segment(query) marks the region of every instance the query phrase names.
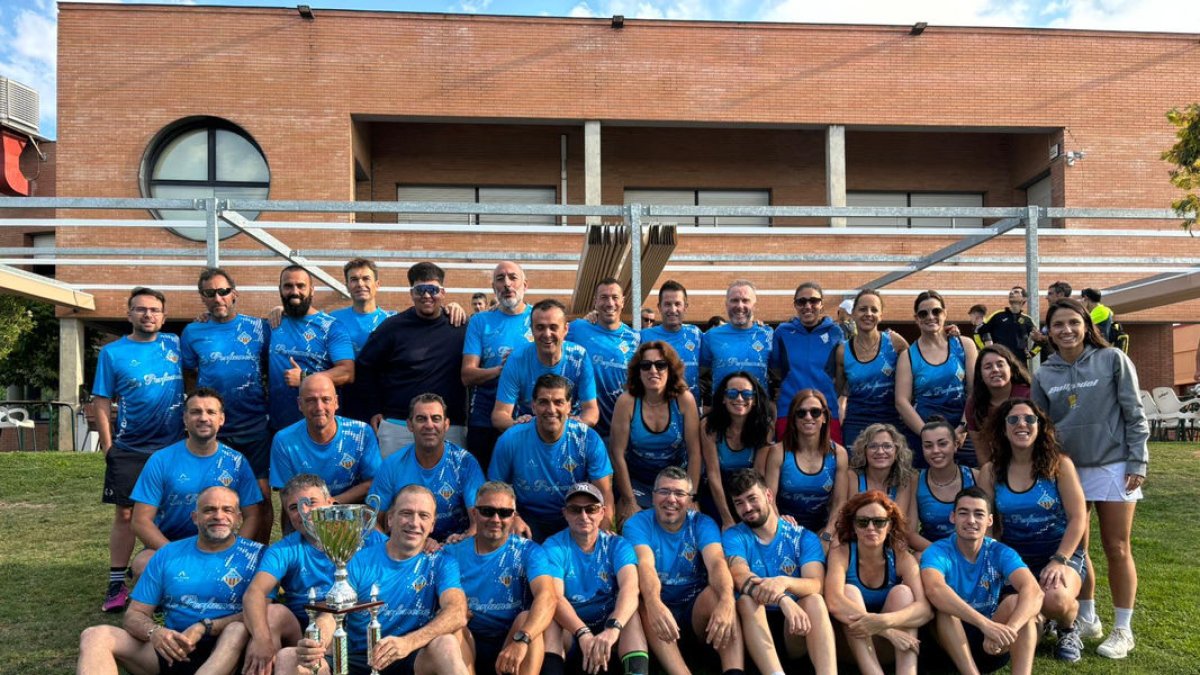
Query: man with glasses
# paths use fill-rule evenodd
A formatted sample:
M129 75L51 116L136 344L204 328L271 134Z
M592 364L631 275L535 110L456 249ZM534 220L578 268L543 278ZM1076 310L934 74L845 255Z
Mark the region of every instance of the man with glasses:
M639 344L638 334L620 320L625 301L621 284L616 278L608 277L599 281L594 290L594 310L595 322L585 318L577 319L570 323L567 339L585 348L591 364L597 389L597 399L599 406L599 418L595 425L597 432L607 441L616 400L625 389L628 362Z
M371 422L378 432L381 450L384 457L413 442L414 436L407 426L410 401L424 392L437 393L444 401L450 426L446 436L457 445L464 446L466 439L466 392L460 373L466 327L453 325L445 311L446 292L444 286L445 272L432 262L419 262L408 270L412 307L386 320L371 334L356 361L366 391L373 392L370 404Z
M552 657L543 665L545 648L543 634L553 621L557 602L552 569L541 546L512 532L516 511L515 493L510 485L494 481L482 484L472 496L474 506L471 511L474 535L447 547L446 551L457 560L463 574L463 587L471 614L466 638L474 654L475 672L479 675L518 673L525 675L544 673L559 675L563 672L561 657Z
M703 640L719 653L723 675L741 675L744 665L743 645L735 605L732 578L726 561L719 527L711 518L691 508L694 501L693 484L683 469L671 465L658 473L653 491L653 509L637 513L624 524L623 535L634 548L638 563L642 623L651 651L666 671L672 673L689 672L682 653L685 644L691 654L697 640Z
M840 444L842 440L837 392L832 378L826 370L826 365L837 346L843 342L844 334L840 326L823 313L823 290L819 283L807 280L797 287L793 300L796 316L775 330L770 355L770 367L777 380L781 382L777 402L776 438L783 438L787 422L786 415L795 393L805 389L818 389L830 404L830 438Z
M131 494L142 470L152 453L183 438L183 383L179 337L160 333L165 319L165 297L161 292L148 288L133 288L128 301L128 320L132 327L131 333L103 347L97 361L92 403L99 437L99 449L105 453L106 466L102 501L115 507L109 542L110 565L108 589L101 609L105 612L121 612L129 599L125 579L135 541L131 521L134 503ZM113 400L120 402L115 435L110 420Z
M699 359L702 341L702 333L699 327L692 324L684 323L686 312L688 308L688 297L686 288L677 281L667 280L660 287L658 297L658 309L662 319L660 325L645 324L641 333L641 342L662 341L673 347L684 365L684 377L697 403L701 402Z
M699 363L701 378L709 383L702 388L708 391L730 373L744 371L754 375L764 387L768 386L768 369L773 336L772 328L756 322L754 315L757 300L755 284L747 280L734 280L726 291L725 305L728 322L712 328L704 334L700 352ZM710 405L715 402L705 401Z

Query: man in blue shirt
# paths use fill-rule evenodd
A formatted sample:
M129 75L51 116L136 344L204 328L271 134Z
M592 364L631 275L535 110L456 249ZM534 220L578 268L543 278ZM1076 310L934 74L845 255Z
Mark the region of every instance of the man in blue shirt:
M1013 675L1031 674L1038 635L1037 619L1044 596L1038 582L1015 551L985 535L994 522L988 495L977 485L960 490L955 499L951 518L956 533L934 543L922 554L920 562L922 582L928 599L935 610L938 641L960 672L990 672L1003 666L1011 658ZM1001 598L1002 588L1009 585L1017 592Z
M395 311L382 309L377 303L377 296L380 286L378 267L373 261L365 258L353 258L343 266L344 279L352 301L350 306L331 311L330 315L339 321L350 338L355 357L360 353L371 333L386 319L395 315ZM365 388L359 380L339 387L340 407L344 416L366 422L370 420L367 411L369 397L374 394Z
M596 384L600 418L594 426L603 439L608 438L614 407L617 399L625 389L628 362L639 344L638 334L620 320L625 301L621 284L617 279L610 277L598 281L594 291L595 323L588 319L577 319L570 323L567 340L583 346L587 351Z
M501 432L517 424L531 422L535 383L542 375L553 374L565 378L571 386L571 397L576 403L571 413L586 425L595 426L599 418L595 380L592 366L585 347L565 340L567 334L566 307L555 299L546 299L534 304L531 314L531 330L534 340L533 344L516 347L502 368L491 420L494 427Z
M725 304L728 323L710 329L703 337L699 362L701 380L709 382L703 389L709 391L727 375L739 371L745 371L754 376L765 389L769 389L768 368L773 333L770 327L758 324L754 317L756 302L756 289L752 282L745 280L735 280L727 289Z
M835 349L845 339L842 330L832 319L823 314L823 290L818 282L808 281L800 284L795 291L793 301L796 317L775 329L770 356L770 370L781 382L776 403L776 438L782 438L786 428L787 412L795 393L805 389L818 389L830 404L830 436L836 443L841 443L840 409L833 379L825 369Z
M475 493L484 482L483 472L474 456L445 438L450 423L445 414L445 403L438 394L427 393L417 396L409 407L408 429L414 434L414 442L402 448L384 460L373 481L370 493L379 499L380 516L387 512L400 489L411 484L423 485L431 491L437 502L437 519L429 540L443 543L451 535L473 535L472 524L468 511L474 506ZM386 527L385 518L380 517L381 525Z
M735 604L732 579L725 557L719 526L709 517L689 507L695 502L693 484L683 469L671 465L658 473L653 492L653 509L637 513L624 524L622 534L634 548L638 562L642 622L652 652L668 672L687 672L681 646L695 644L689 636L704 640L718 652L725 675L742 674L744 665L743 645Z
M338 503L362 503L381 462L378 443L370 428L364 423L336 415L338 400L332 380L321 372L306 378L300 388L299 407L303 414L302 420L278 432L273 441L270 480L272 489L280 489L295 475L301 473L315 473L324 479ZM286 534L291 529L285 514L281 514L281 526Z
M518 673L525 675L563 672L561 659L543 667L545 647L542 635L552 622L557 602L552 570L541 547L532 541L512 534L516 508L515 495L510 485L496 481L483 484L476 493L471 514L475 534L444 549L457 560L460 570L468 571L462 578L471 616L466 635L474 653L476 675L495 673Z
M773 496L761 474L756 469L741 469L732 476L728 489L741 522L723 533L723 542L735 587L740 591L737 607L748 651L760 671L766 675L776 675L784 672L780 656L785 655L790 660L808 654L816 673L836 672L836 652L832 626L822 594L824 581L824 553L818 536L802 527L781 519L776 510ZM783 650L775 645L783 642Z
M174 335L160 333L165 319L165 298L161 292L148 288L134 288L128 301L128 319L132 327L130 334L103 347L97 361L92 403L99 437L99 447L105 454L106 466L102 502L116 506L109 542L110 566L108 587L101 611L116 612L124 609L129 596L124 581L135 541L131 522L134 503L131 494L142 469L152 453L182 438L183 384L179 339ZM111 426L110 416L114 399L120 402L115 435Z
M225 269L207 267L199 276L198 291L207 312L206 320L198 320L185 327L181 336L181 356L185 379L193 386L208 387L218 392L223 399L225 420L219 431L218 440L246 457L263 495L270 495L268 478L271 438L268 422L264 375L267 371L270 329L264 319L246 316L237 311L238 292L235 281ZM245 529L244 535L262 543L268 542L274 514L271 500L267 499L258 504L262 512L255 518L257 530Z
M613 468L606 448L594 429L571 417L571 384L559 375L547 374L539 377L534 389L536 417L534 423L518 425L503 433L498 441L488 473L489 479L513 484L521 511L514 528L516 532L540 542L564 527L561 513L568 485L589 480L603 492L605 504L611 504ZM604 521L610 527L612 515L610 510Z
M698 326L684 323L686 313L688 306L688 297L686 289L681 283L669 279L661 285L658 298L658 308L661 315L661 324L641 330L641 342L662 341L672 346L684 364L685 370L684 375L690 390L699 405L701 399L699 359L702 346L702 332Z
M241 622L242 596L256 570L263 548L261 544L237 536L240 514L236 492L221 486L206 489L198 498L192 517L199 535L167 544L151 560L135 588L122 627L107 625L92 626L81 633L77 673L116 673L119 665L138 673L192 674L203 666L210 672L232 672L239 660L248 634ZM155 623L155 610L163 611L165 625Z

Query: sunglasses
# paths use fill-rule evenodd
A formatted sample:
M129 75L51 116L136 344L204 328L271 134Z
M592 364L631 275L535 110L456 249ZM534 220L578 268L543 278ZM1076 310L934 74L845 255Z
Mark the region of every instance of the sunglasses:
M800 307L805 305L814 306L820 305L823 301L823 298L819 297L809 297L805 298L801 297L794 299L794 306Z
M231 294L235 290L229 286L224 288L203 289L199 291L202 297L211 299L217 296L225 297Z
M824 412L823 408L817 407L811 408L801 408L796 410L794 414L795 418L802 419L808 417L814 419L819 419L823 416Z
M1014 414L1012 415L1008 415L1005 419L1006 423L1011 426L1014 426L1022 422L1028 425L1036 425L1038 422L1038 418L1032 414L1019 415Z
M440 286L433 284L420 284L412 287L412 291L417 297L428 295L434 297L436 297L442 293L444 289Z
M880 530L884 529L890 524L890 520L885 518L855 517L854 522L855 526L859 529L866 529L870 526L874 526L875 529Z
M919 319L926 319L932 315L935 318L941 317L944 313L944 308L934 307L936 308L918 310L916 314Z
M740 390L736 389L725 389L725 396L727 400L736 400L739 398L746 400L753 400L755 397L755 392L751 389Z
M511 508L507 508L487 506L476 506L476 510L483 518L488 519L498 515L501 520L506 520L512 517L515 513L515 509Z
M652 361L648 360L644 360L639 363L639 367L642 372L648 372L653 369L661 372L669 369L669 363L665 360L658 360Z
M568 514L577 516L582 513L586 513L588 515L596 515L604 508L599 504L590 504L588 505L569 505L565 506L565 510Z

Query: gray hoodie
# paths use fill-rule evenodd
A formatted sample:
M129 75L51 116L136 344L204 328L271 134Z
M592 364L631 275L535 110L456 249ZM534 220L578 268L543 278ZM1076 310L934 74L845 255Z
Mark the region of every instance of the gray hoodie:
M1121 350L1113 348L1098 348L1088 345L1074 363L1068 363L1056 352L1037 372L1033 382L1032 397L1035 403L1045 410L1054 423L1064 451L1078 467L1095 467L1124 462L1126 474L1145 476L1147 472L1149 427L1140 399L1138 379L1134 365Z

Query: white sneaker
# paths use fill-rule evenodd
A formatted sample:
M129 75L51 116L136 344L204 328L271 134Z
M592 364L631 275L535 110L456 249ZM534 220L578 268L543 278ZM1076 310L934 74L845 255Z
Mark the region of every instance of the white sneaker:
M1097 649L1097 653L1102 656L1111 659L1124 659L1135 646L1134 638L1130 629L1114 628L1112 632L1108 637Z
M1075 627L1082 639L1097 639L1103 636L1103 630L1101 621L1097 615L1091 622L1085 621L1080 615L1075 622Z

